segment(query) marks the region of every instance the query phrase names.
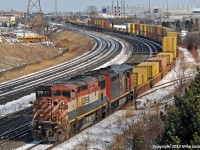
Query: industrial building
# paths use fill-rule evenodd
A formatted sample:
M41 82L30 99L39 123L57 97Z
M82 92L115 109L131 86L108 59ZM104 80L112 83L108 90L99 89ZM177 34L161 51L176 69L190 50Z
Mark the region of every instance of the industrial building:
M16 17L13 15L2 15L4 16L0 16L0 26L8 26L16 24Z

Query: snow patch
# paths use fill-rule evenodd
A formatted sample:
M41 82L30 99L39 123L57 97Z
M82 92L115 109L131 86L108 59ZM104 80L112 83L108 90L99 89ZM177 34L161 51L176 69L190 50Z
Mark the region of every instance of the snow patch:
M0 105L0 115L3 116L14 112L19 111L31 106L31 104L29 104L29 102L35 100L36 98L36 97L35 93L32 93L32 94L25 96L17 100L10 102L9 102L4 105Z

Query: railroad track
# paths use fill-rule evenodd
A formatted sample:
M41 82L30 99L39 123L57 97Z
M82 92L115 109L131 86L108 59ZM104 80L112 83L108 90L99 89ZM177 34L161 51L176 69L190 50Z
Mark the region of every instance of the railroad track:
M83 55L65 63L37 72L23 77L6 82L0 84L0 104L3 104L7 102L31 93L37 86L43 84L51 82L60 79L73 76L74 75L87 70L88 69L92 69L97 68L95 67L103 64L114 57L118 54L119 54L122 49L122 43L114 39L109 39L102 36L92 35L94 34L84 32L84 34L91 37L95 40L95 44L92 50L88 52Z
M30 123L28 123L26 124L21 126L13 130L7 132L0 135L0 140L1 138L0 142L0 146L4 145L10 142L11 140L16 139L22 136L23 135L28 134L26 133L30 133Z
M143 95L138 98L137 99L141 98L154 92L161 88L164 88L174 85L174 83L181 80L185 80L185 81L189 79L194 77L196 75L191 75L193 76L189 76L181 79L178 79L168 82L158 85L153 88L154 90ZM81 132L87 129L97 123L108 117L107 115L106 117L102 119L97 122L93 123L85 128L81 130L77 133L73 135L68 138L54 144L53 144L46 146L45 150L51 150L61 144L65 142L71 138L77 135ZM153 106L152 107L160 106L164 106L164 105L174 101L174 99L171 99L167 100L160 102L157 104L156 104ZM38 149L42 149L44 148L43 145L37 144L36 144L32 146L25 150L30 150L34 148ZM133 103L131 102L127 103L125 106L121 107L123 108L129 105L129 103ZM109 116L113 114L114 112L113 113L109 115Z
M132 48L132 55L126 63L137 64L141 63L154 56L158 53L162 51L162 46L156 42L152 41L153 40L145 39L140 37L123 34L116 33L110 32L106 32L106 33L111 35L116 36L125 40L129 42Z
M0 118L0 126L2 126L2 125L15 120L20 118L24 116L25 115L33 114L32 113L32 107L31 107L24 109L13 113Z
M67 63L61 64L63 65L58 65L55 67L51 67L50 69L46 69L37 73L32 74L21 78L4 83L0 85L0 91L4 91L4 92L0 92L0 99L5 95L6 92L10 94L10 93L14 92L7 89L11 88L15 93L15 89L19 93L18 89L24 89L28 90L31 83L31 88L38 85L39 84L45 83L63 78L64 77L69 77L74 75L75 74L80 74L80 72L87 68L91 69L95 67L96 63L95 65L92 61L90 61L91 58L96 61L101 60L103 56L105 62L109 60L113 55L117 55L120 51L122 48L122 44L119 42L115 40L107 39L103 42L102 37L98 37L96 41L95 45L92 51L87 53L84 56L86 57L79 57L74 60ZM153 53L153 50L155 50L155 46L148 46L152 44L153 43L146 44L147 41L143 41L137 37L133 37L135 38L134 40L126 36L120 37L121 38L122 38L130 43L131 43L133 52L133 54L135 49L137 53L134 55L139 56L143 54L147 54L148 59L149 55ZM79 61L80 59L85 62L88 64L86 66L86 64ZM79 66L81 69L76 70ZM48 77L45 77L46 74L48 74ZM4 95L1 94L2 93L4 93Z

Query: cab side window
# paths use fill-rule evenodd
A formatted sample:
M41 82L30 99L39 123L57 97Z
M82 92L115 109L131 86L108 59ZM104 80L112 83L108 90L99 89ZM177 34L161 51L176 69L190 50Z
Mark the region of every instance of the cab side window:
M70 99L70 91L63 90L62 93L63 96Z
M61 96L61 91L60 90L57 90L53 91L53 96Z

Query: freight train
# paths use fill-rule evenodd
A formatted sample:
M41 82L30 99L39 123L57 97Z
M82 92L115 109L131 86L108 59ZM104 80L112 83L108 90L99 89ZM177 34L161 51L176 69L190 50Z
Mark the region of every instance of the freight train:
M151 88L163 78L164 78L173 67L175 63L177 53L176 49L177 37L177 33L169 29L157 26L133 24L127 24L127 31L131 34L140 34L148 38L158 42L162 42L163 48L163 52L159 53L156 57L151 58L144 62L135 66L130 64L114 65L85 73L74 77L69 80L65 79L41 86L36 89L36 101L33 102L33 109L34 117L31 126L33 139L47 141L59 141L72 135L87 125L97 121L105 117L122 106L127 102L133 100ZM96 21L91 25L101 28L94 23L100 23ZM84 26L90 26L88 24ZM107 24L102 24L108 26Z

